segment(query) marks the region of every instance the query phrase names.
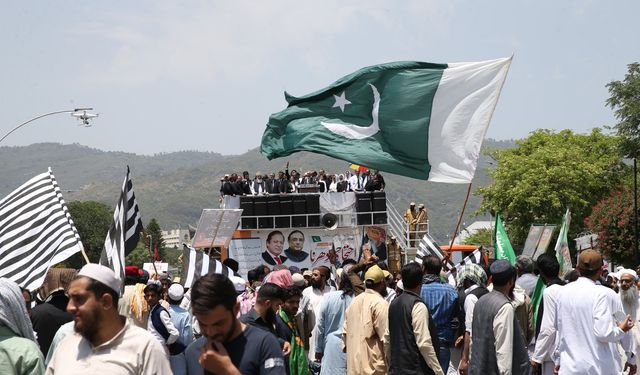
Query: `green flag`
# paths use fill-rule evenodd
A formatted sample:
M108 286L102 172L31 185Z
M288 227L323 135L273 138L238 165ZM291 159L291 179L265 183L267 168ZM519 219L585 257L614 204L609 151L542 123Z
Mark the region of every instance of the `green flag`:
M533 293L531 299L533 310L533 324L535 328L538 316L539 306L542 300L543 293L545 289L545 285L543 279L539 276Z
M568 240L567 234L570 223L571 218L569 209L568 208L564 216L562 225L560 231L555 248L556 254L557 259L560 265L560 277L564 277L565 274L573 268L572 262L569 249Z
M415 178L448 183L469 183L474 176L481 145L511 62L511 57L483 62L444 64L420 62L397 62L367 67L342 78L324 89L302 97L294 97L285 93L288 106L282 111L271 115L262 139L261 152L270 159L286 156L299 151L307 151L319 153L367 167Z
M515 253L511 245L505 229L500 217L499 212L496 217L494 232L493 236L494 244L494 249L495 259L507 259L513 265L515 265L516 259Z

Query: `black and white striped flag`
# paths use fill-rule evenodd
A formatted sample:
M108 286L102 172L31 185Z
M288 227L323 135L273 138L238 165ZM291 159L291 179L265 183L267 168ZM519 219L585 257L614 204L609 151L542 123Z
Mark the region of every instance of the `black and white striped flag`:
M445 256L443 252L439 246L433 238L429 234L425 234L418 244L418 247L415 260L414 261L422 264L424 258L430 255L434 255L438 257L443 263L443 270L448 271L454 267L454 265L449 259L445 260Z
M114 270L116 276L124 283L125 275L125 257L136 247L140 237L140 233L143 229L139 208L135 196L130 175L129 167L127 165L127 172L123 184L119 200L114 213L114 220L107 234L100 260L100 264L104 265Z
M19 285L30 290L35 290L41 286L50 266L63 261L77 252L81 251L82 246L80 238L71 218L54 176L49 167L48 172L36 176L15 190L0 201L0 277L11 279Z
M228 277L234 275L234 271L224 265L220 261L210 257L202 251L198 251L194 248L184 243L182 260L183 264L182 281L182 285L186 288L190 288L197 279L210 273L216 273L223 274Z

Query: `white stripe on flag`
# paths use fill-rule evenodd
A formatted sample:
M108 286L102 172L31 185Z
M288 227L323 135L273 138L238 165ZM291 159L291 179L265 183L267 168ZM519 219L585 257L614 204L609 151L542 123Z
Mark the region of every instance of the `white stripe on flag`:
M41 286L50 266L66 259L81 250L81 242L51 169L47 172L36 176L12 192L0 201L0 277L9 278L21 286L34 291Z
M452 63L444 70L433 101L428 137L428 159L430 167L429 181L452 183L470 183L474 175L480 153L482 142L486 133L501 90L511 63L511 57L493 60L469 63Z

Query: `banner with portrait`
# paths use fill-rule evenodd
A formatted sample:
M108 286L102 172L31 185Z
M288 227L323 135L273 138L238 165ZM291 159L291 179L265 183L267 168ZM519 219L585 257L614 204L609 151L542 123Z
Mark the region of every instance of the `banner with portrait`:
M300 228L287 229L242 231L244 238L234 237L230 243L228 256L239 261L240 265L240 274L244 276L242 270L252 269L257 264L264 264L272 268L279 264L310 269L322 265L329 266L333 263L338 269L344 260L351 258L357 261L360 256L360 245L358 228L347 228L330 231L322 229Z

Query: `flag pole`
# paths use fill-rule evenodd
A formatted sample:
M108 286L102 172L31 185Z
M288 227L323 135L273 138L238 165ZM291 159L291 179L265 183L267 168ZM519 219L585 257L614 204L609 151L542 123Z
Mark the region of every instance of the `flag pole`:
M83 257L87 264L91 263L86 253L83 245L81 241L79 241L80 247L81 252Z
M143 236L144 234L146 239L147 237L149 240L148 252L149 252L152 263L153 268L157 278L159 278L160 274L159 276L155 263L155 258L152 253L151 251L152 241L152 236L147 234L143 227Z
M465 199L455 228L452 236L449 248L447 251L446 257L449 259L451 255L451 250L458 232L461 223L470 194L471 190L472 183L470 182L467 190Z

